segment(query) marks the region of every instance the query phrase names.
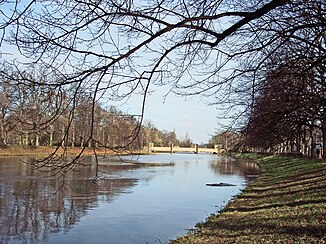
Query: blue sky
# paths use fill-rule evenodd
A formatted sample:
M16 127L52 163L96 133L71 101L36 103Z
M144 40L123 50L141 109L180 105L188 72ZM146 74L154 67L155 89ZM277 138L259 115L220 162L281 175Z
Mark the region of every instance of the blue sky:
M204 103L199 96L190 98L188 97L178 97L171 92L165 100L164 97L170 87L150 87L155 90L147 99L144 117L145 121L151 121L158 129L171 131L176 130L177 136L180 139L184 138L187 132L192 141L195 143L206 143L213 134L219 129L218 126L219 121L216 117L218 113L217 109ZM124 112L130 114L141 114L141 95L133 94L132 98L125 103L121 104L115 103L108 105L113 105ZM26 59L21 56L15 47L9 46L3 42L1 46L1 52L8 53L1 56L0 58L7 60L16 59L20 61L26 61Z
M157 129L172 131L175 129L179 139L184 138L187 132L192 141L199 144L208 142L209 138L216 132L218 128L217 110L214 106L209 106L202 101L199 96L190 98L176 96L171 93L164 101L164 89L157 88L147 99L144 117L145 121L151 121ZM134 114L140 114L141 108L140 102L141 96L134 95L126 104L115 105L125 113Z
M164 96L170 87L152 87L153 91L147 98L144 119L146 121L151 121L157 129L171 131L176 130L177 136L180 139L184 138L187 132L192 141L199 144L208 142L209 138L218 130L218 122L220 122L216 117L218 113L217 109L213 106L209 106L198 96L190 97L181 97L171 93L164 100ZM115 106L124 112L130 114L141 114L141 103L142 95L133 94L133 96L125 103L117 103L109 104ZM3 55L3 58L7 59L18 58L23 61L23 59L15 49L16 48L10 49L4 43L1 49L10 51L11 55Z
M185 98L180 97L176 97L173 95L169 96L163 104L162 100L162 96L160 100L160 95L153 94L149 99L149 103L147 105L145 113L145 119L151 120L157 128L171 130L175 129L177 134L178 138L184 138L185 134L187 133L194 143L204 143L208 141L217 128L217 117L216 119L217 112L215 108L207 106L197 98L193 98L190 100L185 100Z

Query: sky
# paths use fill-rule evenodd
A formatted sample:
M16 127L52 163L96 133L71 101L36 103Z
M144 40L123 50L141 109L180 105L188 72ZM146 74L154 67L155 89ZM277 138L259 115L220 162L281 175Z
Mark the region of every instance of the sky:
M158 87L154 87L155 91L148 96L145 109L144 118L144 122L149 121L153 123L155 127L161 130L176 131L177 137L179 139L183 139L187 133L193 143L207 143L210 138L219 128L218 126L219 122L217 118L218 111L215 107L209 106L202 101L199 96L190 98L178 97L171 92L165 100L164 97L168 88ZM141 102L142 96L133 95L133 96L130 100L123 104L112 104L122 111L128 114L141 114ZM0 58L9 59L22 58L16 49L8 46L4 43L2 43L1 50L7 53Z
M218 124L220 122L217 118L218 112L216 108L212 106L208 106L198 95L191 98L180 97L172 93L170 93L165 100L164 96L167 92L169 88L167 87L154 87L152 92L147 98L144 116L144 122L149 121L153 123L155 127L160 130L175 131L178 139L183 139L187 133L192 142L198 144L207 143L211 137L219 129ZM135 94L128 101L122 104L112 104L122 111L128 114L141 114L141 108L142 96ZM17 51L11 49L12 55L4 55L7 57L18 57L19 55ZM8 46L2 45L8 49Z
M192 142L199 144L208 142L209 138L213 135L217 128L216 108L210 107L199 101L199 99L193 98L187 101L183 98L174 96L172 95L163 103L159 95L153 94L149 99L145 112L145 119L152 121L157 128L171 131L175 128L178 139L184 138L187 132Z
M206 143L218 129L217 109L212 106L208 106L203 100L202 102L199 96L190 98L180 97L171 93L164 101L164 91L157 88L147 99L144 116L144 121L151 121L157 129L172 131L175 129L178 139L183 139L187 133L192 142L197 144ZM134 96L126 104L118 105L116 106L124 112L130 114L140 114L140 102L141 96Z

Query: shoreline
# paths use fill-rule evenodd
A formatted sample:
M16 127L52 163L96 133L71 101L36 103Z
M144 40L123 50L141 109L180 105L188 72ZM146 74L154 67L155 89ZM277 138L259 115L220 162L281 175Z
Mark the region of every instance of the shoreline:
M40 146L36 147L32 146L9 146L5 147L0 147L0 157L21 157L25 156L38 157L44 157L48 156L54 152L58 148L55 146L51 147L45 146ZM66 148L60 147L57 152L58 155L65 153L69 156L77 156L81 152L82 148L78 147L68 147ZM101 148L97 148L95 153L99 156L108 155L127 154L131 154L132 151L124 150L119 152L107 149ZM83 152L82 156L89 156L94 155L94 149L86 147ZM138 151L134 150L138 154L143 154L143 151L139 150Z
M275 156L264 156L253 154L243 156L257 161L262 173L253 181L248 184L241 193L237 195L220 211L207 217L205 221L197 224L194 230L170 242L173 243L296 243L326 243L326 160ZM57 147L30 147L13 146L5 148L0 148L0 157L45 157L54 152ZM116 152L98 148L95 152L99 155L116 155ZM67 149L67 155L72 156L77 155L82 148L76 147ZM83 155L87 156L94 155L94 150L86 147ZM60 147L58 154L63 153L64 149ZM129 154L125 150L122 154Z
M175 240L171 240L171 243L326 243L326 190L326 161L320 160L303 159L278 156L268 156L256 160L262 171L261 175L256 180L251 183L219 212L211 215L203 222L196 225L195 230L183 236L179 237Z

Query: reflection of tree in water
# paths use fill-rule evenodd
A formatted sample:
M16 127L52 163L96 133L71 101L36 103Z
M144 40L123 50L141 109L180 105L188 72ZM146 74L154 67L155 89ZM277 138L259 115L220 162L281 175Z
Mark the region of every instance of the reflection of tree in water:
M135 179L105 179L94 182L92 177L94 176L94 167L84 167L77 172L72 172L64 178L66 184L61 188L63 179L58 179L54 177L44 178L17 160L6 159L6 163L0 160L0 229L1 241L6 242L10 239L25 242L36 242L47 238L51 233L58 232L62 230L67 231L85 215L89 209L97 206L98 195L103 195L107 201L111 201L118 194L135 185ZM61 189L56 194L52 194L59 188Z
M255 175L259 174L259 167L254 162L247 160L240 159L236 159L229 157L225 157L221 160L214 160L210 162L210 166L212 169L217 175L222 175L220 174L226 175L237 174L245 177L251 175Z

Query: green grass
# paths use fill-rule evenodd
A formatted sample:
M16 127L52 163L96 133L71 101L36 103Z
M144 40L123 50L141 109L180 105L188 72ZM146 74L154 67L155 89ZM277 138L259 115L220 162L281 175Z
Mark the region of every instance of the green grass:
M261 158L265 157L266 154L254 153L250 153L250 152L248 153L231 153L230 156L232 156L236 158L239 158L253 160L257 160Z
M204 223L199 223L195 232L179 238L172 243L326 243L326 161L318 160L301 159L276 156L268 156L258 160L262 173L255 182L251 183L246 189L222 210L219 214L210 216Z

